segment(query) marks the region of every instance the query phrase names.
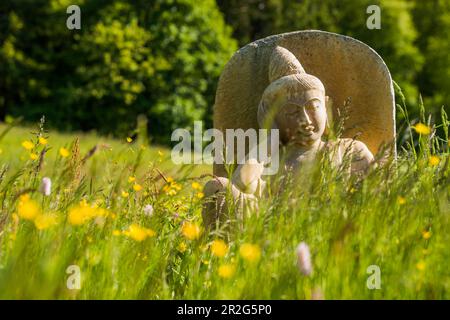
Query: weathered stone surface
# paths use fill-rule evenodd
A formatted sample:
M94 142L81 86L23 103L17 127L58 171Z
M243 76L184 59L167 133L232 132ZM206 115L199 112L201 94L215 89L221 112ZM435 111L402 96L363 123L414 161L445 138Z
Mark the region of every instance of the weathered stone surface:
M366 144L372 153L376 154L384 144L388 145L391 153L395 154L395 104L392 80L388 69L382 59L373 49L361 42L349 37L322 31L298 31L268 37L249 44L237 51L225 67L218 84L214 109L214 127L221 130L241 128L245 130L251 128L258 128L257 111L263 92L270 83L269 76L270 59L276 46L281 46L289 50L300 62L306 72L319 78L325 86L326 93L333 101L331 113L334 119L338 119L338 108L342 108L346 100L351 99L342 137L347 138L356 138ZM223 165L215 164L214 173L219 176L226 176Z

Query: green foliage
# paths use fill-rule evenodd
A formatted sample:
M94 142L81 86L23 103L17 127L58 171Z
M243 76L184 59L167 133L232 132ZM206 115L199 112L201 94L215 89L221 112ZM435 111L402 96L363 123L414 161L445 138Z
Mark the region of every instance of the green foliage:
M240 45L272 34L305 29L319 29L349 35L361 40L377 50L388 65L394 79L406 94L411 119L419 118L419 92L435 116L442 107L448 108L450 80L449 46L450 4L448 0L322 0L216 0L199 1L189 0L120 0L116 1L98 0L8 0L0 2L0 101L0 120L8 114L35 121L45 114L50 125L64 130L91 129L123 135L133 131L138 113L149 117L149 135L164 143L173 128L190 126L193 120L203 119L211 126L212 108L217 80L223 67L237 47L236 41L231 38L231 29L225 25L219 6ZM82 30L68 30L65 23L68 16L65 9L71 4L79 4L82 10ZM367 7L374 4L381 7L381 30L366 29ZM404 118L398 113L399 125Z
M448 53L450 50L450 2L447 0L430 0L428 1L417 1L414 10L414 21L421 33L421 37L418 40L417 45L424 54L426 60L423 68L417 78L420 90L425 97L427 104L432 106L434 111L438 111L443 104L448 108L450 99L450 57Z
M237 47L213 0L199 2L191 0L121 1L83 1L69 4L79 4L81 8L82 30L67 30L65 22L68 16L65 11L68 1L56 1L40 0L32 2L23 0L6 3L8 29L0 52L6 63L1 65L0 74L5 83L0 89L1 98L0 103L4 113L23 115L29 120L37 119L44 113L51 125L61 129L91 129L123 135L134 129L137 115L142 114L149 116L149 133L155 138L167 137L174 128L188 126L195 120L210 117L216 83L221 69Z
M320 1L310 0L295 1L285 0L218 0L218 4L225 15L226 21L233 27L234 35L242 45L254 40L273 34L298 30L317 29L349 35L367 43L379 53L390 69L393 79L398 83L405 93L411 114L415 118L419 118L419 108L418 97L420 92L434 99L430 106L435 114L440 108L440 104L448 104L449 72L448 47L450 43L448 33L448 24L450 12L448 0L434 0L430 1L414 0L324 0ZM369 30L366 26L366 21L369 16L366 12L368 5L379 5L381 9L381 30ZM403 120L400 113L398 119Z

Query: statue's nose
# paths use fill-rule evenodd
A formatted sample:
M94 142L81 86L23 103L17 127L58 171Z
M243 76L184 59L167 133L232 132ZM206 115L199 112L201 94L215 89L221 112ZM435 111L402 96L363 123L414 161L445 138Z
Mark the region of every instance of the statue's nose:
M307 112L305 107L303 107L301 113L301 119L300 124L304 126L308 126L312 124L312 122Z

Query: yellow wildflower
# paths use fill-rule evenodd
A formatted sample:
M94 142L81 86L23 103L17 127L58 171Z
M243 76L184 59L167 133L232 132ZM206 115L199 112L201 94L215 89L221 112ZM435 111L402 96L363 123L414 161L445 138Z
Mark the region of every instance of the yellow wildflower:
M419 261L416 265L416 268L420 271L426 270L425 269L426 265L424 261L423 260Z
M164 155L164 153L160 150L157 151L157 152L160 157L163 157Z
M201 233L201 229L200 229L199 225L196 224L191 222L184 222L182 226L182 230L181 230L184 237L190 240L194 240L199 238Z
M402 205L406 203L406 199L404 197L400 196L398 196L397 199L397 203L400 205Z
M185 242L181 242L178 246L177 250L182 253L184 253L186 251L187 247L186 243Z
M168 195L171 196L178 194L176 193L181 190L181 185L176 182L173 178L169 177L168 179L167 177L167 184L165 185L164 186L162 190Z
M137 192L141 190L142 190L142 186L138 184L134 184L133 187L133 189Z
M69 222L73 225L81 225L92 219L91 218L108 216L109 212L105 209L94 206L89 206L84 198L78 205L70 209L68 215Z
M439 164L440 160L439 156L433 155L429 157L429 165L432 166L437 166Z
M129 193L125 191L122 191L121 195L123 198L127 198L129 195Z
M221 265L218 270L218 273L221 278L229 279L230 278L234 275L235 271L235 265L231 264L223 264L225 265Z
M169 192L168 190L167 195L172 196L176 195L177 193L177 191L173 189L169 189Z
M428 135L431 133L431 128L426 125L421 123L418 123L414 126L413 127L417 133L421 134Z
M27 140L22 142L22 146L27 150L30 150L34 148L34 144L31 141Z
M134 223L129 226L128 230L127 230L123 232L124 235L131 238L136 241L140 242L144 240L148 237L153 237L157 234L151 229L144 228Z
M37 216L34 221L35 226L38 230L42 230L47 229L57 224L57 218L55 214L43 214Z
M48 141L47 139L43 137L39 137L39 144L44 145L45 145L49 142Z
M75 207L70 209L69 212L68 217L70 224L75 225L81 225L88 221L92 217L92 213L91 208L83 206L77 206Z
M137 179L133 176L129 176L128 178L128 182L131 183L132 183Z
M30 199L28 194L21 196L19 201L18 208L18 213L19 217L20 217L27 220L34 220L40 213L39 207L38 206L36 202Z
M193 182L192 185L191 185L194 190L200 190L202 188L200 184L197 182Z
M129 144L130 143L133 141L131 137L127 137L126 140Z
M59 155L60 153L61 157L65 158L69 156L70 152L67 149L63 147L62 146L59 150Z
M427 240L431 238L431 232L429 231L422 231L422 235L423 239Z
M113 230L112 234L114 235L112 236L120 236L121 235L121 231L119 230Z
M204 197L204 193L202 192L198 192L196 195L197 198L202 199Z
M241 256L243 259L248 261L249 262L256 262L260 259L261 253L261 251L258 245L247 243L244 244L240 246L239 252Z
M34 153L30 153L30 159L33 160L37 160L39 158L38 154Z
M211 245L211 251L213 255L219 257L223 257L227 254L228 250L228 247L226 243L222 240L214 240Z

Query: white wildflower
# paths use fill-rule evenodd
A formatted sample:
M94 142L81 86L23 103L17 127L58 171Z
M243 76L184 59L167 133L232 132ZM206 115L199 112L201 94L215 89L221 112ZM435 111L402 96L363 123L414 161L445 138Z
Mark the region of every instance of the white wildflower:
M311 274L312 272L312 268L310 251L308 246L305 242L301 242L297 247L296 251L297 255L297 264L300 271L302 273L307 276Z
M51 185L52 183L50 178L46 177L45 176L42 180L41 185L39 191L45 195L46 196L50 196L51 192Z
M150 216L153 214L153 210L154 210L152 205L151 204L147 204L143 209L145 215Z

